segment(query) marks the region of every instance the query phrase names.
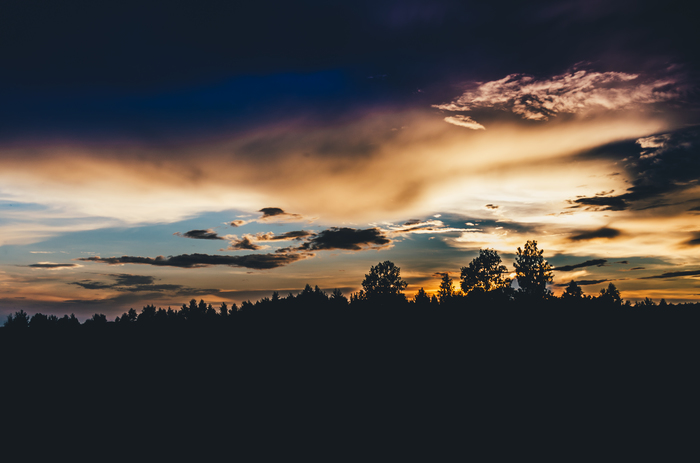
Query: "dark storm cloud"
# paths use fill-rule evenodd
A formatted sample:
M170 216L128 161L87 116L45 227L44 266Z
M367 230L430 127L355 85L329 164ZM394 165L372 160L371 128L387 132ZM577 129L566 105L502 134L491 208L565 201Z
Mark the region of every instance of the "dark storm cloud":
M208 240L222 240L226 239L220 236L215 232L211 228L206 230L192 230L188 231L183 234L179 232L173 234L177 236L181 236L186 238Z
M314 254L304 253L291 253L257 254L238 256L212 255L195 253L167 257L159 256L153 258L149 257L127 256L103 258L99 257L79 258L80 261L105 263L110 265L129 264L140 264L158 266L165 266L185 268L197 268L215 265L223 265L256 269L271 269L287 265L312 256Z
M344 228L338 228L334 227L329 229L321 231L298 248L302 250L329 250L338 249L347 250L380 249L386 247L391 244L391 240L385 236L383 231L378 228L360 229Z
M593 260L589 260L578 264L568 265L553 268L555 271L566 272L581 268L596 266L600 267L605 265L608 261L605 259L595 259Z
M596 239L600 238L609 239L613 239L621 235L621 231L611 228L607 227L603 227L596 230L586 231L579 231L574 233L577 233L567 238L571 241L580 241Z
M80 265L78 264L53 263L52 263L39 263L35 264L31 264L27 266L31 268L48 269L54 269L65 268L80 267Z
M659 275L650 276L646 277L641 277L638 279L660 279L673 278L691 276L700 276L700 270L692 270L688 271L667 272Z
M583 197L568 201L573 209L580 208L605 211L646 210L681 205L696 199L683 199L682 195L697 187L700 176L700 131L697 126L673 132L610 145L596 149L596 156L607 156L625 165L628 173L632 178L632 185L625 193L613 196L599 194L592 197ZM690 211L700 210L700 208L691 208Z

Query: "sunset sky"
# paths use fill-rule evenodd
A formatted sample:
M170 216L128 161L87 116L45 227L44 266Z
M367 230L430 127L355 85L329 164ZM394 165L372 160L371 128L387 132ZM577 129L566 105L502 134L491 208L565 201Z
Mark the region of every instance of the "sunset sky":
M370 266L389 259L400 267L410 297L421 287L433 293L445 271L458 283L460 271L484 248L496 249L510 270L517 247L534 238L555 270L552 291L557 294L573 279L590 295L613 282L626 300L700 301L700 64L696 19L680 2L571 0L543 2L378 1L231 2L85 2L11 1L0 17L0 319L17 310L88 317L97 312L113 317L148 304L175 308L195 297L216 305L300 291L307 283L327 291L357 292Z

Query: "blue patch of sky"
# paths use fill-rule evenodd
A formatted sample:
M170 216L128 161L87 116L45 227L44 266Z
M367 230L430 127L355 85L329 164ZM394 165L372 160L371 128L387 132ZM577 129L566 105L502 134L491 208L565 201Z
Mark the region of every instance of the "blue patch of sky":
M318 114L325 119L338 113L338 108L370 100L376 104L377 86L351 76L345 70L325 70L320 72L240 76L215 83L148 92L128 92L105 88L86 88L67 90L38 90L31 92L17 90L2 95L4 116L0 115L0 139L12 140L24 132L81 136L130 135L143 138L145 129L159 131L178 131L185 127L195 130L210 130L218 128L217 124L235 124L244 126L296 115Z

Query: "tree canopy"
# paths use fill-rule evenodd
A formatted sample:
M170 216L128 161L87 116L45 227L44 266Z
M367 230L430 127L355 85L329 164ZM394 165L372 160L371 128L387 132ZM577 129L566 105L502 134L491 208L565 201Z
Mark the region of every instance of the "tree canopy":
M400 277L400 268L390 261L385 261L371 267L369 273L365 275L365 279L362 283L364 300L372 301L379 301L398 298L405 299L403 291L409 284Z
M537 246L537 241L533 240L528 240L523 249L517 247L517 253L514 264L518 284L520 288L520 293L533 297L543 297L552 293L547 288L547 283L552 282L553 278L552 266L543 258L543 250L539 250Z
M508 273L507 267L501 264L501 258L495 250L489 249L481 249L477 257L470 262L468 266L461 268L461 289L467 295L473 292L488 292L496 290L501 290L510 287L511 280L504 275Z

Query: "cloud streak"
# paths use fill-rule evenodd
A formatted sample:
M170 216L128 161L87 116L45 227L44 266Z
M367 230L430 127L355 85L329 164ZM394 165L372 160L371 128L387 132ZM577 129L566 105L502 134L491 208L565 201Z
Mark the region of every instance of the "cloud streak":
M607 227L602 227L596 230L584 231L575 231L573 235L568 238L571 241L584 241L596 239L613 239L618 237L622 234L619 230Z
M157 266L164 266L186 268L197 268L221 265L254 269L272 269L284 266L297 261L314 256L310 253L286 253L264 254L255 254L240 256L227 256L202 254L194 253L167 257L159 256L153 258L149 257L131 256L111 257L103 258L98 256L85 258L78 258L79 261L105 263L110 265L131 264L137 264Z
M578 264L568 265L556 267L553 270L561 272L566 272L574 270L580 268L595 266L599 267L603 266L607 263L607 259L596 259L592 260L589 260Z
M36 269L57 270L71 268L78 268L83 266L79 264L64 263L40 262L35 264L31 264L26 267L28 267Z

